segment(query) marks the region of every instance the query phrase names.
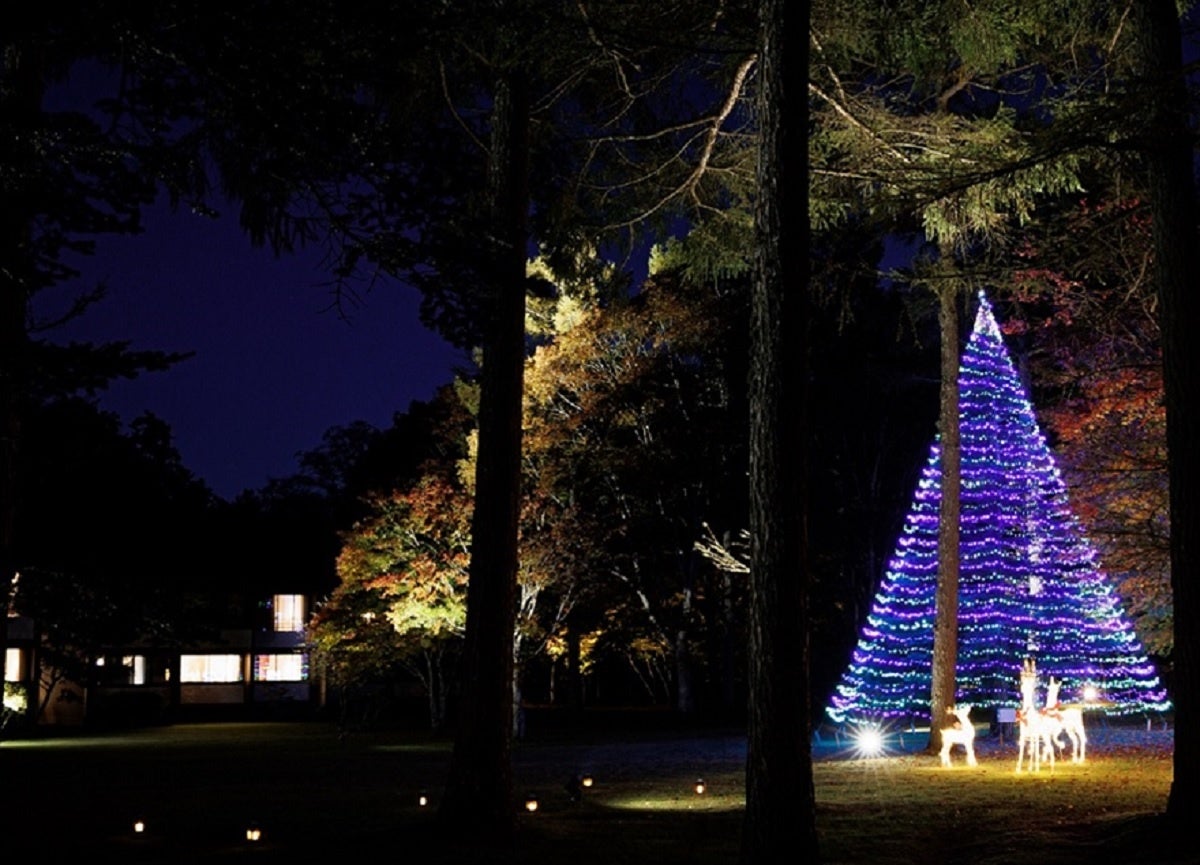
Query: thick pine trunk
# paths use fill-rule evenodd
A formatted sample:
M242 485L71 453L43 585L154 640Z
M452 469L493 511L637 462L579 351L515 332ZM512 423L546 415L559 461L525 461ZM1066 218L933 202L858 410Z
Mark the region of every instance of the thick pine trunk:
M460 837L467 833L480 843L503 844L511 839L514 823L511 762L513 677L513 638L516 615L517 541L520 489L521 421L524 356L524 322L529 104L526 80L519 71L508 71L498 81L494 100L489 193L492 205L490 309L483 356L478 428L478 448L461 695L452 763L439 816Z
M811 422L806 394L807 230L807 166L803 141L805 98L793 90L791 103L786 103L784 0L760 0L761 31L759 113L760 134L755 221L756 273L751 297L750 478L751 575L750 580L748 747L742 857L745 863L812 862L818 858L810 734L808 571L806 556L806 441ZM806 67L806 35L797 31L787 41L795 73ZM792 4L793 28L802 20L799 6Z
M1200 329L1200 254L1197 247L1192 141L1188 126L1188 102L1182 75L1181 32L1173 0L1147 0L1134 6L1141 12L1138 24L1142 62L1153 114L1144 138L1151 204L1164 376L1170 501L1170 550L1175 629L1173 702L1175 707L1174 772L1166 812L1182 830L1190 831L1200 813L1200 717L1197 713L1197 700L1200 696L1200 619L1197 558L1200 530L1197 524L1197 495L1200 490L1196 444L1200 439L1200 354L1188 343Z
M959 358L959 322L956 289L946 286L939 289L939 325L941 334L940 433L941 483L938 542L938 573L932 666L930 751L941 749L941 729L946 723L949 709L955 704L958 623L960 496L960 451L958 374Z
M7 184L0 205L0 600L0 659L5 658L7 643L7 614L12 598L13 582L16 571L16 518L18 506L19 456L25 386L28 373L26 317L35 279L35 266L30 231L36 206L32 190L19 183ZM16 43L3 44L3 79L6 85L0 89L0 111L9 130L27 130L25 135L12 135L0 145L0 162L18 177L31 175L27 168L37 157L31 150L44 88L40 62Z

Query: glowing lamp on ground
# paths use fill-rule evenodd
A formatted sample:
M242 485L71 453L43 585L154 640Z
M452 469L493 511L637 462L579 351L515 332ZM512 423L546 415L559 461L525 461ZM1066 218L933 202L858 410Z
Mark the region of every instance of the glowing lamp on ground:
M133 823L133 832L136 834L140 834L144 833L146 829L146 825L144 820L138 817Z
M590 775L584 775L581 779L581 785L585 788L589 788L593 786L594 782L594 778Z
M538 810L539 804L537 797L533 795L530 795L525 798L524 805L525 810L530 813L536 812Z
M704 779L698 779L694 786L695 793L698 795L703 795L706 790L706 785Z
M419 807L426 807L429 801L426 791L421 791L418 796L418 803Z
M250 824L246 829L245 834L246 842L255 843L262 840L262 829L256 824Z
M864 757L871 757L878 756L883 752L884 744L883 734L878 727L873 726L861 728L857 733L855 739L855 749L858 754Z

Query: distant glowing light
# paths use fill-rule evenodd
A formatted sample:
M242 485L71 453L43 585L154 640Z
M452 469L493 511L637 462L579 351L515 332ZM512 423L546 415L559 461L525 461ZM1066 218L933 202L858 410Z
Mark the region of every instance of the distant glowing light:
M594 778L590 775L584 775L581 779L581 785L585 788L589 788L593 786L594 782Z
M532 795L525 798L524 807L527 812L532 813L537 811L539 807L539 803L537 797Z
M703 795L706 791L706 785L703 779L698 779L695 784L694 788L696 795Z
M1093 685L1088 685L1083 690L1083 699L1087 702L1093 702L1099 699L1099 689Z
M145 832L146 826L145 821L141 819L136 819L133 824L133 829L134 833L141 834Z
M246 841L253 843L261 841L263 832L257 824L252 824L246 828L245 835Z

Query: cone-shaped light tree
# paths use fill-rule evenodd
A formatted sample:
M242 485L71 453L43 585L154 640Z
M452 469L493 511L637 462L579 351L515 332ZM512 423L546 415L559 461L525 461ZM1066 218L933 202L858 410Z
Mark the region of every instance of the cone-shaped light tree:
M1018 678L1023 658L1035 658L1040 673L1064 681L1063 702L1084 701L1084 688L1096 688L1097 707L1116 713L1168 710L1166 694L1069 504L1066 489L987 301L982 292L974 329L959 367L962 478L957 678L957 699L981 708L1019 705ZM857 646L826 711L837 723L927 718L931 689L941 465L939 443L934 442L901 534Z

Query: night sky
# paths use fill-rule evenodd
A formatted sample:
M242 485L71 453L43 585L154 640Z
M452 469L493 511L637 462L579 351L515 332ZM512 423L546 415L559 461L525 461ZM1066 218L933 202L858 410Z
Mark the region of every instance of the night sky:
M342 317L329 309L333 294L317 248L278 260L269 250L254 249L237 224L232 207L217 220L159 206L146 213L147 231L135 237L99 237L96 255L81 262L84 280L39 293L34 310L49 316L82 288L103 280L109 289L106 298L73 323L41 335L53 341L130 341L133 350L194 351L196 355L169 370L117 382L97 400L102 408L116 412L127 422L148 409L170 424L185 465L225 499L296 471L296 453L316 447L325 429L359 420L384 428L415 399L425 400L465 362L465 356L418 322L419 292L397 281L377 285Z

